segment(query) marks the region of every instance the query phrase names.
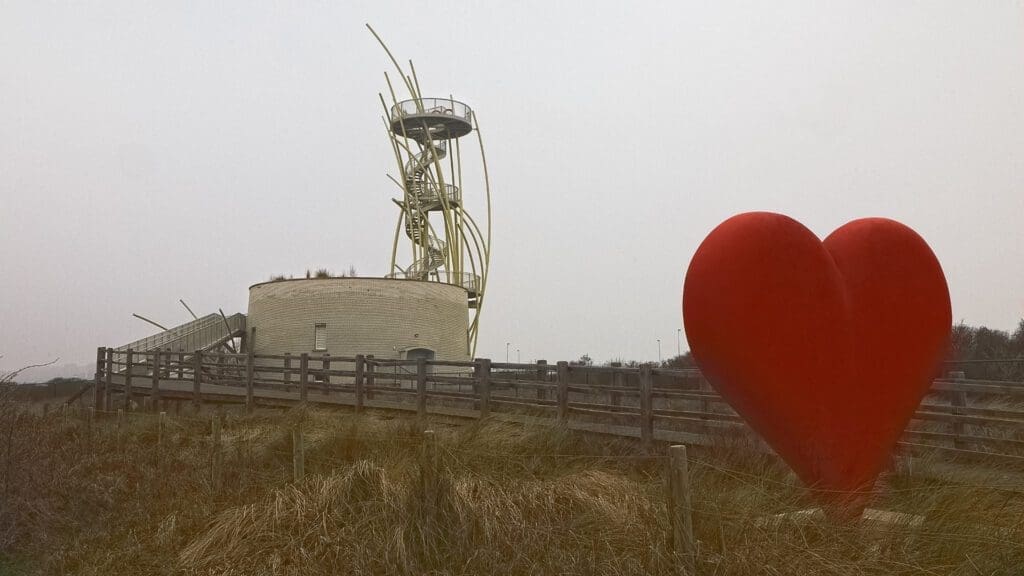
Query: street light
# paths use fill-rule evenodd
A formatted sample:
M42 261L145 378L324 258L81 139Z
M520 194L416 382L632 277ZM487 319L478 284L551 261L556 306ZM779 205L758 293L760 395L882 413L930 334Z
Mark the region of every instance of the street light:
M661 346L661 342L660 337L658 340L657 338L658 348L658 352L659 364L661 364L662 360Z
M517 348L517 363L521 363L520 349Z
M680 343L681 333L681 328L677 328L677 356L681 356L681 347Z
M510 344L508 341L506 344L506 365L509 361L509 348Z

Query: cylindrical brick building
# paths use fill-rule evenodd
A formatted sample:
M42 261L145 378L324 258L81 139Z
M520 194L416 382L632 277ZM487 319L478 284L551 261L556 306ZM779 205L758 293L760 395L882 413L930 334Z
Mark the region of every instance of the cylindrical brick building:
M250 287L247 328L254 331L254 354L328 354L335 356L373 355L383 359L403 359L421 357L458 361L469 360L467 335L468 321L468 296L465 288L445 283L398 279L352 277L279 280L256 284Z

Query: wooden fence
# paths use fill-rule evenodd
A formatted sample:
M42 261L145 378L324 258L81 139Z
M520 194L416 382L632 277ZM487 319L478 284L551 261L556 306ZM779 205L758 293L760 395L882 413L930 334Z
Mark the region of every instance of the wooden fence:
M430 414L470 418L491 417L558 424L574 429L638 438L646 450L656 442L708 444L731 438L757 439L743 422L707 384L698 371L645 367L578 366L566 362L525 364L492 362L486 358L470 362L377 359L371 356L337 357L326 355L264 355L203 352L119 351L98 348L94 391L96 407L133 409L144 397L155 412L162 402L192 402L197 409L203 402L244 403L249 410L257 406L286 406L301 402L355 407L356 412L369 408L415 411L420 418ZM988 381L954 378L936 380L900 443L908 451L928 450L993 459L1024 465L1024 382Z

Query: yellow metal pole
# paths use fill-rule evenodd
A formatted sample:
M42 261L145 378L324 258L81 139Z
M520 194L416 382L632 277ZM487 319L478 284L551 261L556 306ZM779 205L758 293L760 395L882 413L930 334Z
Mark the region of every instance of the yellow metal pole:
M404 81L406 77L397 61L392 54L387 46L371 26L367 22L366 26L374 37L376 38L392 62L403 78ZM410 93L415 94L412 86L406 79L406 84Z

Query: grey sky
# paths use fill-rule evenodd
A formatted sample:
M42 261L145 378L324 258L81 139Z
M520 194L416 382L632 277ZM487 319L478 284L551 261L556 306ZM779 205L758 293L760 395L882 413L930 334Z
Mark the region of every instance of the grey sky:
M1010 330L1024 313L1024 13L1021 2L754 2L412 3L96 2L73 6L0 1L0 350L0 370L60 355L65 362L89 361L99 345L120 345L151 332L132 311L171 325L187 320L180 297L200 313L246 311L247 287L276 273L300 275L309 267L356 268L362 276L386 273L396 212L386 172L395 172L377 97L390 64L363 25L373 23L400 59L414 59L424 95L452 95L476 108L487 147L495 204L492 276L477 355L504 360L506 341L526 359L571 359L588 352L595 360L656 358L658 337L666 357L675 353L683 273L700 240L725 217L748 210L778 210L802 221L822 237L851 218L875 215L900 219L928 239L947 271L955 319ZM470 209L482 214L481 187L466 184Z

